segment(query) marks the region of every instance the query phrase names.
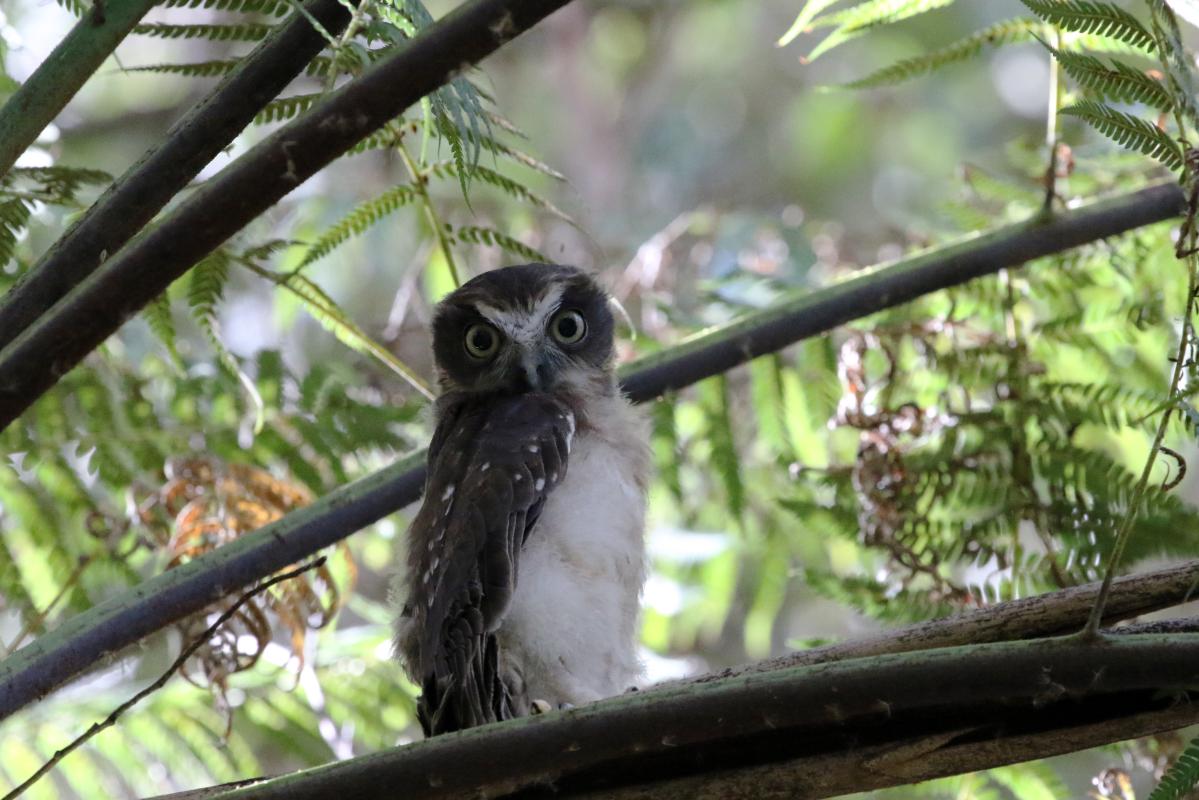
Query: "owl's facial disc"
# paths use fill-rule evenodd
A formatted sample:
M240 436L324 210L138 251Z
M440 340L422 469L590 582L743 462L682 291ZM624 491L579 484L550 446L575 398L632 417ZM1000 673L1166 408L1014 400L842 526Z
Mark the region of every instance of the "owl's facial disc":
M607 306L607 295L590 278L572 268L549 265L523 265L484 273L461 287L439 304L434 323L434 349L443 388L474 392L544 392L595 388L602 391L611 384L611 363L613 347L613 321Z

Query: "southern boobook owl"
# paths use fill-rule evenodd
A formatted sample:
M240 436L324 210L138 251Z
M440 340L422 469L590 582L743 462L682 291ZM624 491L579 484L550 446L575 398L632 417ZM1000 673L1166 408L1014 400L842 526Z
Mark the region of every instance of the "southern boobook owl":
M607 294L587 275L571 267L529 263L484 273L464 284L437 306L433 324L433 346L440 388L423 503L408 533L406 600L396 626L397 646L410 676L423 690L417 709L427 736L527 714L532 707L576 705L625 691L640 673L635 647L640 592L646 571L643 531L649 459L647 423L620 393L614 374L614 322Z

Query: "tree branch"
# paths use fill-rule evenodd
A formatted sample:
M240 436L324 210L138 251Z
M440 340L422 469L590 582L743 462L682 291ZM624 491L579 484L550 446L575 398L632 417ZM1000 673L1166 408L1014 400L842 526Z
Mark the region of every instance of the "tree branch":
M115 652L246 585L302 559L418 499L424 479L424 452L418 452L380 471L338 489L306 507L180 567L153 578L120 597L113 598L69 620L0 663L0 720L5 718L91 666L104 655ZM981 268L969 249L971 243L991 254L990 269L998 269L1166 218L1182 210L1182 194L1175 184L1164 184L1066 212L1050 222L1014 224L949 248L908 259L860 278L817 291L701 336L636 363L623 372L624 388L640 400L726 370L764 352L765 346L780 348L882 307L878 299L864 298L864 281L883 288L892 306L911 298L914 285L928 292L975 277Z
M103 263L107 254L115 254L249 124L256 113L289 84L327 43L304 15L295 10L287 22L278 26L207 96L171 127L162 143L152 149L126 171L0 300L0 348L4 347ZM351 14L339 0L313 0L305 10L333 35L346 26ZM8 143L4 135L3 114L0 110L0 166Z
M411 800L542 795L614 798L820 798L1026 760L1031 756L1070 751L1199 721L1199 706L1178 702L1199 678L1199 634L1138 634L1086 643L1080 637L977 645L866 658L725 678L698 686L676 686L610 699L576 709L489 725L264 781L215 795L222 800L337 797L346 800L392 797L399 786Z
M85 82L114 50L136 24L155 4L155 0L110 0L94 5L15 93L0 107L0 176L6 175L20 156L55 118Z
M424 30L421 34L374 65L251 149L198 189L157 226L137 238L103 264L0 351L0 430L11 422L65 373L196 263L320 169L400 113L570 0L470 0Z
M222 612L212 624L183 648L180 654L159 677L116 708L103 720L92 725L82 734L60 749L44 764L29 777L0 800L15 800L46 774L65 757L99 733L117 722L120 716L146 697L164 686L177 671L181 670L196 651L210 642L214 634L227 622L235 616L245 603L275 585L299 576L306 572L323 566L326 557L321 556L307 563L257 584Z

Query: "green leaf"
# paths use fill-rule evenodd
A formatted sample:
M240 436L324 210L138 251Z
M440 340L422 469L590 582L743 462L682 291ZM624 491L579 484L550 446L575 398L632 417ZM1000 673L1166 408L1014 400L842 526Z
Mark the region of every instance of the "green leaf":
M475 178L497 188L512 197L544 210L577 227L577 223L566 213L547 200L526 187L518 181L483 165L476 165L471 172ZM459 166L455 163L439 162L428 167L423 174L441 177L458 177Z
M1155 48L1154 37L1137 19L1126 10L1109 3L1080 0L1022 0L1023 4L1038 17L1044 21L1068 31L1110 37L1138 49L1151 50Z
M1194 788L1199 785L1199 736L1190 742L1151 793L1147 800L1182 800L1189 795Z
M178 364L181 360L176 345L176 333L172 317L170 300L167 292L165 291L147 305L143 311L145 317L150 328L166 347L172 357Z
M777 46L783 47L789 44L802 33L810 29L810 25L817 15L841 0L808 0L790 27L780 38L777 42Z
M371 356L390 368L427 398L432 399L434 394L416 372L401 361L389 350L362 330L322 288L304 276L296 273L280 275L247 262L252 271L286 289L296 296L314 318L340 341L354 350Z
M1172 170L1182 169L1183 159L1181 148L1163 131L1154 125L1139 118L1093 101L1082 101L1063 109L1060 113L1081 118L1121 146L1150 156Z
M410 184L400 184L388 190L381 195L359 205L337 222L323 232L309 248L297 269L302 269L327 255L350 238L364 233L379 221L416 199L420 195Z
M258 23L222 24L192 24L180 25L161 23L143 23L135 26L132 32L141 35L169 39L203 39L211 41L261 41L273 30L271 25Z
M809 53L804 61L810 62L815 60L821 55L844 43L861 35L873 28L893 23L953 4L954 0L870 0L864 3L814 21L817 25L833 25L837 27Z
M172 64L166 63L127 67L123 71L132 73L143 72L166 74L175 74L190 77L221 77L231 72L240 64L240 59L228 59L199 62Z
M845 88L865 88L899 83L937 70L945 66L973 58L980 54L985 47L997 47L1005 44L1030 40L1042 24L1026 18L1017 18L996 23L942 48L926 54L902 60L890 66L880 69L861 79L845 84Z
M221 11L279 16L286 15L290 5L284 0L162 0L160 6L170 8L184 7L193 8L202 8Z
M1042 42L1062 66L1063 70L1080 86L1114 101L1126 103L1143 103L1159 110L1168 111L1174 106L1171 95L1165 86L1142 71L1117 61L1110 67L1098 58L1090 55L1057 50L1046 43Z
M534 248L493 228L481 226L463 226L452 230L451 235L461 242L497 246L508 252L534 262L548 262L546 256Z
M320 92L293 95L277 99L270 102L257 113L254 118L254 124L265 124L284 121L300 115L314 105L323 96Z

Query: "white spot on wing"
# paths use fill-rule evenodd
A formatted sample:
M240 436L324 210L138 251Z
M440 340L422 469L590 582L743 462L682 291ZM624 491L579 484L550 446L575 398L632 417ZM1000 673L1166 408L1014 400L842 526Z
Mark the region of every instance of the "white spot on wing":
M441 497L441 501L447 501L453 496L455 489L454 484L449 484L446 488Z
M528 452L536 454L540 449L538 445L529 445L527 448Z
M480 471L483 472L487 471L490 467L490 462L485 462L480 466Z
M543 490L545 486L545 482L544 478L538 478L535 482L535 490L539 492Z

